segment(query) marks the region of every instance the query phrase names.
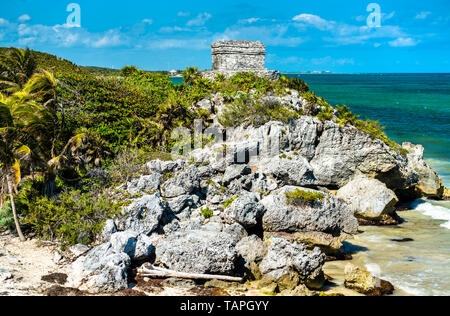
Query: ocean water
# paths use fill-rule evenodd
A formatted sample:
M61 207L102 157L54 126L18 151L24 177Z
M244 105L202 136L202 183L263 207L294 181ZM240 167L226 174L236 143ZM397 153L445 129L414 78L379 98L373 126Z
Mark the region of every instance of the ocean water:
M316 94L325 98L331 104L347 104L355 114L360 115L362 119L367 118L380 121L389 137L400 143L406 141L423 145L425 149L425 158L430 165L438 171L446 186L450 188L450 74L308 74L286 74L290 76L298 77L305 81Z
M425 149L425 159L441 176L445 185L450 188L450 74L329 74L325 75L307 74L288 74L305 80L316 94L325 98L331 104L347 104L353 112L364 118L380 121L389 137L400 143L406 141L423 145ZM396 288L413 295L450 295L450 201L436 201L421 199L411 204L411 210L400 214L406 221L403 225L392 227L362 227L363 234L356 236L354 243L362 248L354 256L356 263L365 266L370 270L381 273L381 277L392 282ZM391 239L413 238L413 242L399 243L391 240Z

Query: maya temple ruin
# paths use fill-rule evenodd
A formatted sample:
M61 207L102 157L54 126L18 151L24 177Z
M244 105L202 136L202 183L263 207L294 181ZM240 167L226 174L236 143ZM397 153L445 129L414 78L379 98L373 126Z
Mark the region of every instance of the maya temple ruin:
M229 77L239 72L253 72L259 76L267 77L272 79L276 79L280 77L280 73L277 71L270 71L265 68L265 60L266 50L264 44L258 41L234 40L227 41L221 41L211 44L212 66L212 70L204 73L205 77L212 79L219 73Z

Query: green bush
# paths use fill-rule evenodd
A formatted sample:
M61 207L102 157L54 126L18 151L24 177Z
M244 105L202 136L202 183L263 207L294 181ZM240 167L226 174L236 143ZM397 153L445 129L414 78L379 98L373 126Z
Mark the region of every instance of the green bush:
M278 103L265 103L252 97L249 95L240 95L234 102L227 107L219 118L219 122L226 127L230 127L237 126L242 124L247 125L251 125L257 127L261 126L272 120L278 120L287 123L291 120L299 118L302 113L291 110Z
M229 208L236 199L237 197L235 196L230 199L226 200L223 204L224 208Z
M214 215L212 210L208 207L204 208L201 208L200 213L205 219L209 219L210 218L214 216L212 215Z
M0 230L5 229L11 230L14 229L14 220L12 211L11 206L9 202L8 202L4 204L3 208L0 209Z
M325 196L321 193L319 192L303 191L305 190L296 189L295 191L291 192L285 192L285 195L287 199L287 204L292 205L298 206L313 205L323 200Z
M80 193L80 191L74 191L67 193L63 193L58 200L50 200L45 197L36 198L33 202L28 205L28 209L25 214L25 219L24 223L31 225L38 236L47 240L57 240L61 241L63 246L70 246L78 243L87 244L92 243L101 232L106 220L115 217L119 212L120 207L105 196L96 197L89 193Z

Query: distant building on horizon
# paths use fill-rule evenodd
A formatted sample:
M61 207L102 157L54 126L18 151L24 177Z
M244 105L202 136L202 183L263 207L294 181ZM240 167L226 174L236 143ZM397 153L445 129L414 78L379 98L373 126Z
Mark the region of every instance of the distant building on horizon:
M170 70L172 71L169 71L169 75L172 77L174 77L178 76L178 71L174 70Z

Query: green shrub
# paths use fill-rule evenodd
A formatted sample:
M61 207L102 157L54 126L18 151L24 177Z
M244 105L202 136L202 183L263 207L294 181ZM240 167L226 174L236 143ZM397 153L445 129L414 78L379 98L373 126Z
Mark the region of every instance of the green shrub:
M358 120L355 122L354 126L360 130L368 134L372 139L376 139L380 140L386 144L391 150L399 152L401 155L406 156L409 152L394 141L388 138L384 131L384 127L380 125L378 121L373 121L366 118L366 121Z
M101 232L106 220L115 217L119 212L119 206L113 202L106 196L96 197L89 193L80 193L80 191L74 191L67 193L63 193L58 200L50 200L45 197L36 198L34 202L29 204L28 209L25 214L25 219L24 223L31 225L38 236L47 240L60 240L63 246L70 246L78 243L87 244L92 243Z
M214 215L212 210L208 207L204 208L201 208L200 213L205 219L209 219L210 218L214 216L212 215Z
M327 121L332 120L333 116L334 116L333 112L334 109L330 106L324 106L326 107L322 107L317 115L317 118L323 122Z
M226 127L230 127L237 126L242 124L247 125L251 125L257 127L261 126L272 120L276 120L288 123L290 120L299 118L301 113L290 110L278 103L273 103L269 102L264 103L261 101L254 98L249 95L241 95L231 104L225 109L219 118L219 122Z
M298 206L313 205L323 200L325 196L321 193L319 192L303 191L305 190L296 189L295 191L291 192L285 192L285 195L287 199L287 204L292 205Z
M236 199L238 197L234 196L230 199L226 200L223 204L224 208L229 208Z
M354 125L359 116L355 115L351 112L349 107L347 105L343 105L341 106L337 106L337 114L338 122L341 127L346 125L349 124Z
M8 202L4 204L3 208L0 209L0 230L5 229L11 230L14 229L14 220L12 211L11 206L9 202Z

